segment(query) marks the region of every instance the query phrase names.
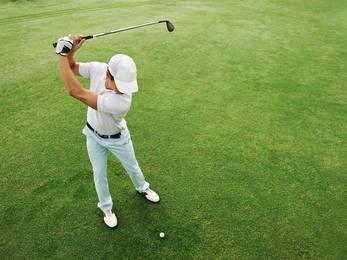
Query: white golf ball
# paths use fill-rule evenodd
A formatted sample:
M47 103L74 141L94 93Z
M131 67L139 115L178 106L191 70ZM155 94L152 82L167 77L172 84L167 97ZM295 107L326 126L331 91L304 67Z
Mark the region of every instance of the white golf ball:
M159 236L161 237L159 238L164 238L165 237L165 233L164 232L160 232Z

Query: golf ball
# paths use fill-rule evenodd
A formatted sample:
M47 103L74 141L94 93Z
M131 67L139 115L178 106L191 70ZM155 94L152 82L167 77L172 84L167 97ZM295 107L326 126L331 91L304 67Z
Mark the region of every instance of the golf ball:
M165 233L164 232L160 232L159 236L161 237L159 238L164 238L165 237Z

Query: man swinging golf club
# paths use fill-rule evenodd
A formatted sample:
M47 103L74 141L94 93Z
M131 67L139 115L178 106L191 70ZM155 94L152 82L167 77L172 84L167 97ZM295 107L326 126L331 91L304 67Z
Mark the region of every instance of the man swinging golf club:
M99 201L97 206L104 212L104 221L107 226L112 228L117 226L117 217L112 211L112 199L109 191L107 175L107 157L109 152L115 155L119 160L128 173L135 188L139 193L144 195L146 199L152 202L159 202L160 199L156 192L149 188L149 184L145 179L136 159L129 131L126 124L125 117L130 108L133 93L138 91L136 66L132 58L126 55L120 54L114 55L110 60L108 64L99 62L77 63L74 58L74 54L83 44L85 40L82 36L70 35L69 37L65 37L58 39L56 47L56 52L59 56L59 62L60 72L66 89L70 95L88 106L87 119L87 123L82 132L86 137L88 154L92 165L95 185ZM90 79L90 90L84 89L74 75L78 75Z

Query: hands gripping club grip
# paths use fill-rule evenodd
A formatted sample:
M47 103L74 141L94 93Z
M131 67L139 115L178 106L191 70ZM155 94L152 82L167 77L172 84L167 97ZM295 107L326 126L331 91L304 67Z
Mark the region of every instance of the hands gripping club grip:
M87 35L89 36L84 36L83 39L87 40L90 39L91 39L95 36L91 35ZM57 44L57 42L55 42L54 44L53 42L53 47L56 48Z

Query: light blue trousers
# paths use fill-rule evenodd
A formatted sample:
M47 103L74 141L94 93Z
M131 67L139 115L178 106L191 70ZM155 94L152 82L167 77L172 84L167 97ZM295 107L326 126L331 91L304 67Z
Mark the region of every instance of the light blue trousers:
M145 179L136 159L128 128L121 132L121 137L117 139L105 139L98 136L87 127L83 128L83 134L86 135L88 153L93 169L94 181L99 201L97 206L102 210L112 209L112 199L109 190L107 175L107 159L109 152L110 152L116 156L129 175L137 191L142 192L149 187L149 183L145 181Z

